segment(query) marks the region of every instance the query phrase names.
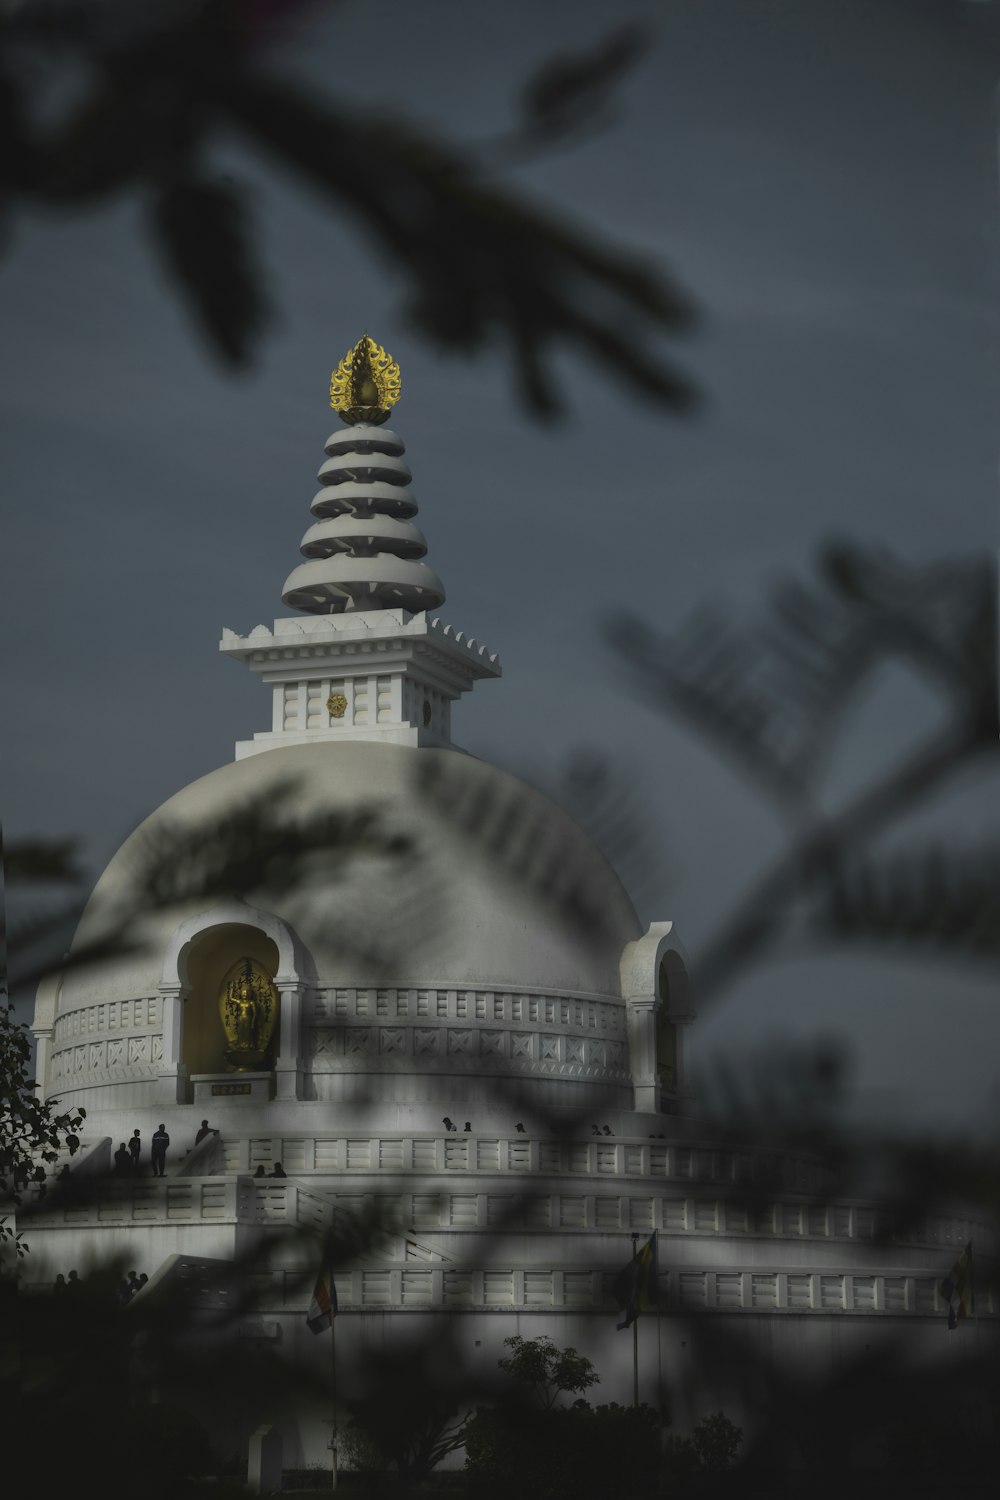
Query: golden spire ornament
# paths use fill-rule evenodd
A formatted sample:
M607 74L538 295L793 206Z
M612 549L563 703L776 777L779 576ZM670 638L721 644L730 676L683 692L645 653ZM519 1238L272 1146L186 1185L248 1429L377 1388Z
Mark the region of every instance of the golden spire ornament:
M348 425L368 424L377 425L387 421L392 406L400 399L401 379L399 366L386 351L365 333L355 346L347 352L332 374L330 389L330 405Z

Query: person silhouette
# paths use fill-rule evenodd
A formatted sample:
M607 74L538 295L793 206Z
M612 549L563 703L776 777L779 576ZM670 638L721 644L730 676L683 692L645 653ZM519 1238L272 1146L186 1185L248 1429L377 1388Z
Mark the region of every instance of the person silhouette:
M114 1175L125 1176L131 1175L132 1163L127 1143L122 1141L114 1154Z
M130 1164L133 1175L139 1176L141 1170L140 1165L141 1142L140 1129L135 1129L128 1143L128 1148L130 1159Z
M263 1164L259 1164L254 1173L254 1178L262 1178L267 1175Z
M270 1175L275 1178L284 1178L287 1176L280 1161L274 1163L274 1167L272 1172Z
M195 1145L198 1145L207 1135L211 1134L218 1135L219 1133L218 1129L210 1127L207 1119L203 1119L195 1138Z
M162 1122L153 1134L151 1146L151 1163L153 1175L161 1177L165 1176L165 1158L170 1139Z
M134 1296L136 1292L141 1289L141 1284L135 1269L128 1272L128 1287L129 1297Z

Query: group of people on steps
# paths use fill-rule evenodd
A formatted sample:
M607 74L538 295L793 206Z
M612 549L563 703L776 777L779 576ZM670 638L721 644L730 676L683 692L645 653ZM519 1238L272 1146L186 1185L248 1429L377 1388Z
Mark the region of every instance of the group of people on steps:
M114 1154L114 1175L138 1177L142 1172L141 1156L142 1152L141 1132L137 1127L128 1142L122 1142ZM154 1177L164 1177L166 1172L166 1153L170 1143L170 1136L161 1122L151 1138L150 1163L151 1172Z

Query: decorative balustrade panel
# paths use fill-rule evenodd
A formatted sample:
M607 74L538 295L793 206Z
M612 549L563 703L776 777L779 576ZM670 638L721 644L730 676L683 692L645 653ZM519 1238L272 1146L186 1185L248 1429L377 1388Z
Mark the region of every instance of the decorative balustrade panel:
M155 995L124 1001L112 1001L81 1007L59 1016L53 1028L51 1063L54 1080L69 1080L84 1076L92 1082L115 1082L127 1077L154 1076L162 1057L162 997Z

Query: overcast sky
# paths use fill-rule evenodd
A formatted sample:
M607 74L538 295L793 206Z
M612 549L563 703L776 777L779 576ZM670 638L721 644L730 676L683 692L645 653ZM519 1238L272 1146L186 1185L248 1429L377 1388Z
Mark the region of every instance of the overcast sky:
M993 549L996 537L997 302L996 54L984 4L888 0L684 0L653 6L599 0L351 0L315 7L275 60L319 89L400 114L461 143L508 130L523 77L552 52L588 46L628 15L655 21L654 45L622 91L620 118L601 135L510 175L540 202L669 268L703 310L699 331L666 350L700 383L706 400L698 417L679 419L634 402L598 371L566 356L555 367L571 413L561 425L540 429L519 407L502 357L447 361L421 343L403 317L400 284L349 222L233 142L219 164L252 183L260 246L280 313L253 372L236 380L211 361L151 252L138 198L76 219L22 218L2 270L8 648L3 749L5 836L78 834L97 867L137 821L183 784L231 759L233 742L271 724L266 691L216 649L224 625L243 632L282 613L280 587L295 561L328 431L328 373L365 327L401 361L405 392L392 426L406 441L430 562L449 592L441 615L500 653L505 675L455 710L455 737L474 753L544 777L581 745L608 750L637 782L663 845L663 891L644 916L673 919L692 953L781 840L773 815L694 735L635 703L600 627L623 604L670 629L702 600L753 607L783 575L808 576L818 547L833 534L888 547L915 561ZM772 964L748 976L700 1027L699 1057L741 1052L777 1037L836 1033L852 1041L859 1104L914 1121L963 1123L1000 1102L1000 1022L987 976L882 957L823 954ZM893 674L878 682L845 732L830 802L910 746L937 712L923 688ZM957 786L944 807L948 827L980 837L997 777Z

